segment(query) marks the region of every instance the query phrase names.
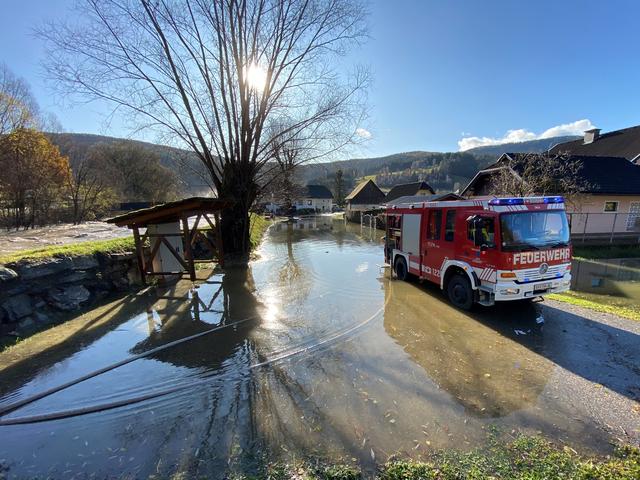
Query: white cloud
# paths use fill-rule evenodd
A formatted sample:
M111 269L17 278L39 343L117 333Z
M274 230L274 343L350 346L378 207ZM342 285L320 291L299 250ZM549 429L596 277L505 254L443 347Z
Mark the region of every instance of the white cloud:
M502 138L467 136L458 141L459 150L462 151L481 146L498 145L508 143L517 143L532 140L549 138L566 135L582 135L584 131L595 127L589 119L582 119L570 123L558 125L550 128L539 134L523 129L509 130Z
M357 128L356 131L356 135L364 139L370 139L372 136L371 132L364 128Z

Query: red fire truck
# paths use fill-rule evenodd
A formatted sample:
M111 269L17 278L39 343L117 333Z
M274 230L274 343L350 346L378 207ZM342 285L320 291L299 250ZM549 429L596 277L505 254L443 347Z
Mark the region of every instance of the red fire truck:
M502 198L485 198L466 200L398 203L387 207L386 216L385 259L393 268L397 278L404 280L412 276L438 283L454 305L463 309L470 309L474 303L489 306L498 301L529 299L546 294L569 290L571 278L571 255L570 232L562 196L546 197Z

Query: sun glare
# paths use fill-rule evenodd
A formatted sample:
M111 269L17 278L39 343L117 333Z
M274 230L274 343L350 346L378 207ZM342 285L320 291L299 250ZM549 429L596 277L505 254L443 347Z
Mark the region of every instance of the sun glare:
M248 85L251 89L259 92L263 91L266 85L267 78L267 74L266 70L259 65L255 63L251 63L246 70L246 80Z

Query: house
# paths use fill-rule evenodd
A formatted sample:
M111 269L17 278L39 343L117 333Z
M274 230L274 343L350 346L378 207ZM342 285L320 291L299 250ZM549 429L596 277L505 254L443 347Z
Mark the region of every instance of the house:
M347 219L354 221L359 221L361 212L372 210L380 207L385 201L385 193L377 186L373 180L369 179L358 184L350 194L345 197L346 206L345 210Z
M392 201L401 197L408 196L435 195L435 190L424 181L422 182L415 182L397 185L393 186L386 196L386 203L392 202Z
M640 125L602 134L600 129L593 129L585 131L582 139L558 144L550 149L550 153L555 154L564 153L576 155L601 156L610 157L623 157L639 166L640 163Z
M464 200L464 197L461 196L454 193L443 193L445 194L422 195L413 195L400 197L395 199L391 201L387 201L387 205L399 205L399 204L427 202L443 201Z
M333 207L333 195L327 187L323 185L307 185L303 190L302 195L293 203L297 210L312 210L318 213L325 212L331 212Z
M573 201L567 203L566 207L570 217L572 235L587 240L605 239L611 242L615 239L636 242L640 241L640 167L631 162L626 157L579 155L569 155L566 160L574 162L579 166L577 172L579 188L579 193ZM501 156L496 163L478 172L463 190L462 195L466 197L485 196L491 193L491 180L494 175L506 170L518 178L523 173L525 162L534 161L540 157L532 153L527 155L507 153Z

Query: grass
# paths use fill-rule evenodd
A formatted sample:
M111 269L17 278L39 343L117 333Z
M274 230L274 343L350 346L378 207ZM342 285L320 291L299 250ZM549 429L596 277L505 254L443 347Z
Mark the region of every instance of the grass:
M549 299L555 300L574 305L605 313L610 313L615 315L633 320L640 321L640 304L633 300L622 297L617 297L606 295L569 291L561 293L548 295Z
M260 244L265 233L267 229L271 224L271 220L264 218L264 216L254 213L250 213L250 249L253 250Z
M428 461L394 460L378 467L375 477L380 480L438 480L479 479L562 480L633 480L640 478L640 449L628 446L617 448L613 455L605 457L584 457L568 446L560 447L537 436L520 436L509 442L492 440L488 448L464 452L448 450L433 453ZM316 464L270 464L254 476L236 476L231 478L272 480L289 479L353 480L365 477L363 472L356 467L349 465L320 466Z
M132 237L93 241L89 241L71 244L50 246L29 250L25 250L0 256L0 264L8 264L17 262L23 260L40 260L64 256L79 256L90 255L98 253L117 253L130 252L134 250L134 241ZM271 221L257 214L252 213L250 219L250 242L252 250L259 245L266 230L271 223Z
M631 258L640 257L640 246L632 245L621 245L599 246L578 246L574 245L573 250L573 257L579 259L602 259L625 258Z
M38 260L63 256L76 256L91 255L97 253L120 253L133 251L134 247L134 239L132 237L95 241L91 241L57 246L51 246L30 250L25 250L0 256L0 264L5 264L14 263L23 260Z

